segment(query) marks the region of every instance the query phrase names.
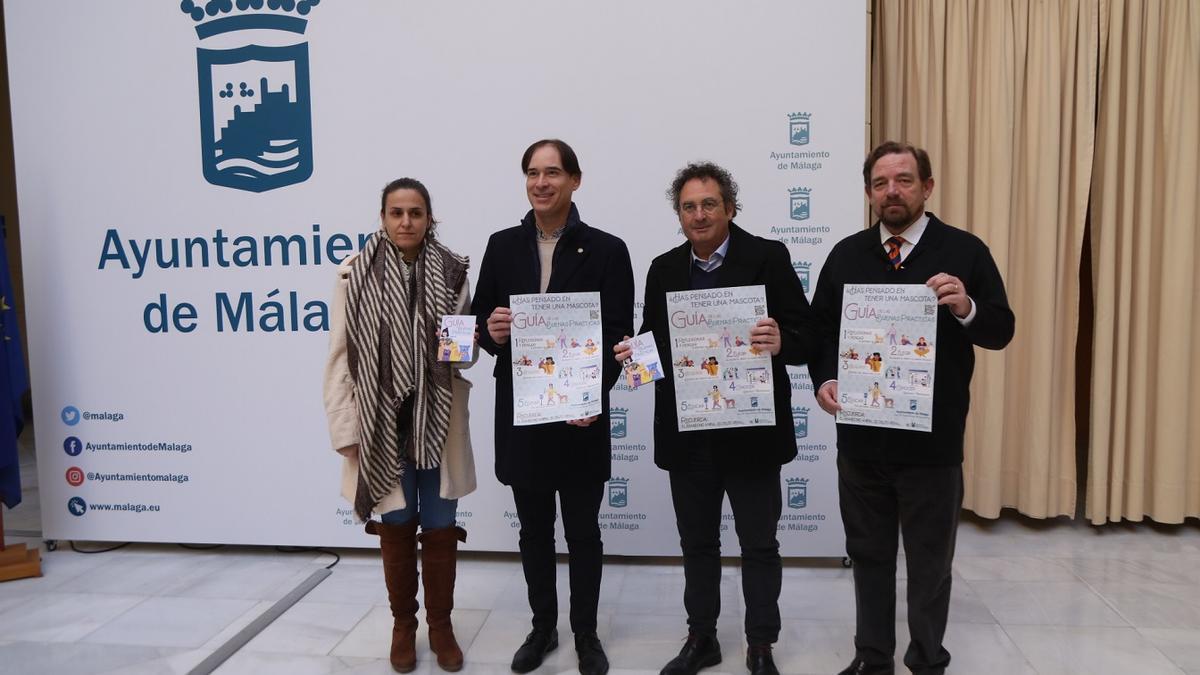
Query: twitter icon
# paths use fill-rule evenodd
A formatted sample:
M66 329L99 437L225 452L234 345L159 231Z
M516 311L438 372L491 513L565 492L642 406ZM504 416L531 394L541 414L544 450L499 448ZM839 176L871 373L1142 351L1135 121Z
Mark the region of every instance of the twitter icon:
M81 418L80 412L75 406L65 406L61 413L61 419L66 425L71 426L77 425Z

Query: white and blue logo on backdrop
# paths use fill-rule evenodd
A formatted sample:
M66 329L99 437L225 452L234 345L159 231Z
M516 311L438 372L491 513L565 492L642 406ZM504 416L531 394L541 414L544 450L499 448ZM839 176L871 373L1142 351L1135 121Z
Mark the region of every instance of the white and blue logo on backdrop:
M807 486L809 482L807 478L787 478L787 507L793 509L804 509L807 505Z
M210 184L254 192L262 192L306 181L313 172L308 47L305 41L283 46L242 45L224 49L197 48L202 164L204 177ZM275 31L282 35L303 35L308 24L305 17L320 0L210 0L206 2L183 0L179 7L192 18L200 41L219 35L240 35L254 31Z
M805 438L808 433L808 419L809 409L806 407L791 407L794 429L794 433L797 440Z
M610 507L615 508L626 508L628 504L628 479L619 477L612 477L608 483L608 502Z
M790 201L790 216L792 220L802 221L808 219L810 215L811 201L810 203L811 189L806 187L795 187L789 189Z
M622 439L627 437L627 418L628 408L612 407L610 410L610 437L614 439Z
M793 261L792 266L800 281L804 292L808 294L810 286L810 276L811 262L807 261Z
M789 140L792 145L802 146L807 145L810 141L810 120L811 114L806 112L789 113Z

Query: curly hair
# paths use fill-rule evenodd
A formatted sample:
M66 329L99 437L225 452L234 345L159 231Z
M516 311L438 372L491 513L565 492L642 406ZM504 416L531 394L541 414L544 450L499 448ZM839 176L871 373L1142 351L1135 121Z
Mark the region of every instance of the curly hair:
M680 195L684 185L693 179L710 180L718 184L723 201L733 207L733 217L741 210L741 204L737 201L738 186L728 171L712 162L692 162L679 170L666 193L667 197L678 215L680 208Z

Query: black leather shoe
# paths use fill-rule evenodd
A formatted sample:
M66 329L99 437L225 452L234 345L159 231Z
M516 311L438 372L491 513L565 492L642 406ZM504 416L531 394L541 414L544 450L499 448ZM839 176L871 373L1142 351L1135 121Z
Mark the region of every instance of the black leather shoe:
M749 645L746 658L746 666L751 675L779 675L779 671L773 660L772 651L772 646L769 644L758 644L756 645Z
M540 667L546 654L552 651L558 647L558 634L556 628L549 631L535 629L528 634L524 642L514 655L511 665L511 670L516 673L527 673Z
M588 633L575 635L575 647L577 652L579 667L580 675L606 675L609 669L609 663L596 633Z
M677 656L667 663L661 671L659 675L694 675L704 668L720 664L722 659L719 643L714 636L702 636L690 632L685 643Z
M871 664L860 658L855 658L850 665L837 675L894 675L894 664Z

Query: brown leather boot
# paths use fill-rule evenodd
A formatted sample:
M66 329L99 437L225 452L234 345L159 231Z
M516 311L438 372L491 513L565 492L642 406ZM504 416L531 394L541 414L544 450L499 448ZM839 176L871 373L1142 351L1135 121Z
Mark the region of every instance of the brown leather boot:
M409 523L398 525L389 525L370 520L366 525L366 533L379 535L385 580L394 623L390 655L390 661L395 672L406 673L413 671L416 663L415 638L418 622L416 616L418 605L416 598L418 579L416 560L416 536L417 522L415 518Z
M456 573L457 543L466 540L465 529L453 526L423 531L420 536L422 569L424 574L424 592L430 647L437 657L438 664L443 670L452 672L460 670L463 665L463 655L454 635L451 620Z

